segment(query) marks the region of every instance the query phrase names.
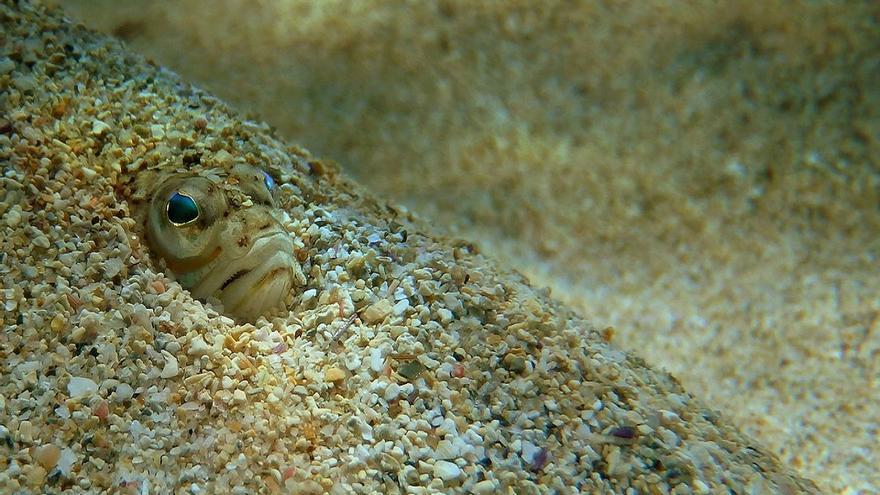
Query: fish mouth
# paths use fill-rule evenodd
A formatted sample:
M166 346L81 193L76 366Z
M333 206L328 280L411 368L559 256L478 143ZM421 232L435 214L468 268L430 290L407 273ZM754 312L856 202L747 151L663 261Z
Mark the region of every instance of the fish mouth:
M296 261L293 254L293 244L286 232L274 231L254 240L249 250L242 256L226 262L225 266L217 266L218 276L214 277L214 286L219 280L219 285L211 292L223 303L224 311L238 318L253 319L283 305L284 298L292 289L294 282L294 268Z

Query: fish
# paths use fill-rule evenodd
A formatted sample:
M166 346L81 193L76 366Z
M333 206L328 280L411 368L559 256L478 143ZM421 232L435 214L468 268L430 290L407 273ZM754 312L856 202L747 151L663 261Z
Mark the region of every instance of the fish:
M305 277L295 254L295 242L283 223L283 214L278 205L276 180L268 171L246 163L236 163L229 166L187 168L182 165L167 164L142 172L138 178L133 202L135 215L143 229L147 245L177 282L195 298L204 301L213 297L221 303L223 313L241 322L248 322L285 310L285 301L294 287L305 284Z

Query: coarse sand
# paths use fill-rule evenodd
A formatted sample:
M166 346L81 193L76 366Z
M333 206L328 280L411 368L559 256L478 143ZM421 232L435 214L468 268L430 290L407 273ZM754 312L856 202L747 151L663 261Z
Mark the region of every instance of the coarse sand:
M332 159L373 190L409 206L439 227L472 240L582 312L597 325L613 327L613 342L664 368L828 492L880 492L880 269L880 3L869 1L598 2L459 1L417 2L362 1L188 2L142 6L140 2L68 2L71 15L126 40L135 48L275 126L284 136Z
M378 192L406 204L438 228L470 239L589 317L617 347L634 350L654 366L669 369L690 390L828 492L880 491L876 440L880 410L878 375L880 344L878 165L880 86L878 6L871 2L667 2L624 6L615 3L525 2L188 2L67 2L70 15L128 41L129 45L276 127L284 136L340 163L344 170Z
M302 148L282 144L266 125L237 117L219 100L127 51L119 42L71 24L29 2L0 5L3 42L0 46L0 162L4 163L0 201L2 300L0 353L0 493L417 493L676 493L747 492L814 493L816 488L683 389L671 375L651 370L642 360L610 346L605 334L481 254L471 244L428 235L425 223L392 205L383 204ZM280 184L271 202L304 276L286 297L287 310L236 325L216 298L199 301L164 274L165 264L144 242L143 210L154 172L181 171L211 180L242 168L259 167ZM259 199L248 180L226 181L237 209ZM243 243L230 232L227 248Z

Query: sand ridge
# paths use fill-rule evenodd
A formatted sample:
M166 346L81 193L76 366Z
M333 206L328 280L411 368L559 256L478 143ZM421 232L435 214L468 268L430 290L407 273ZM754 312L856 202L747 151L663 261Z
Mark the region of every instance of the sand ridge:
M90 493L99 491L221 493L519 493L582 492L708 493L714 490L802 493L816 489L687 393L669 374L652 371L642 360L611 347L587 322L483 256L470 244L423 234L424 224L396 207L382 203L301 148L283 145L265 125L240 119L220 101L126 51L119 43L68 23L27 2L0 6L4 40L0 56L3 114L0 156L5 165L0 211L2 218L3 339L0 376L0 487L3 491ZM236 159L263 166L279 177L281 206L290 215L284 226L296 239L308 286L292 296L290 313L251 325L235 325L214 302L199 302L160 272L161 265L146 248L126 201L134 177L145 168L176 160L227 169Z
M222 3L189 2L146 8L139 2L64 2L73 16L126 40L131 46L274 125L283 135L333 159L374 190L407 204L440 228L468 237L602 326L613 326L612 341L673 372L688 387L829 492L880 491L876 442L880 398L877 366L880 349L880 280L876 275L880 233L880 164L880 69L876 63L879 31L877 2L780 1L688 2L502 2L445 1L404 4L384 1L255 3L229 0Z

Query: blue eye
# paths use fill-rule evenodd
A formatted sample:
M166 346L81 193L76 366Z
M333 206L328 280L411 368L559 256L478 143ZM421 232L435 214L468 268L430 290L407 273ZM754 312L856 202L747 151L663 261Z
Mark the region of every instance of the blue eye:
M197 204L193 198L183 193L178 192L174 192L167 202L166 209L167 218L174 226L180 226L188 224L196 220L199 216L200 212Z
M262 173L264 177L264 183L267 188L270 192L273 192L276 186L276 184L274 180L271 175L270 175L266 172L261 170Z

